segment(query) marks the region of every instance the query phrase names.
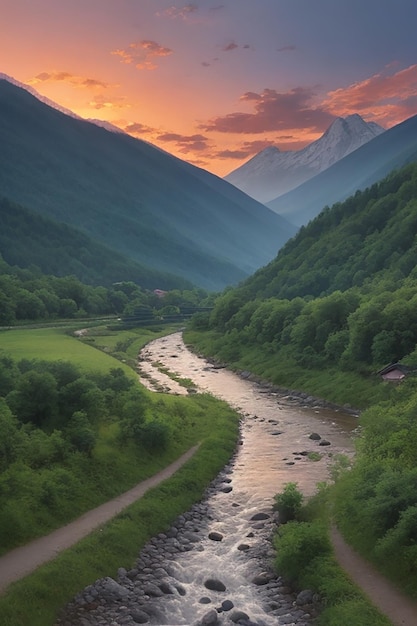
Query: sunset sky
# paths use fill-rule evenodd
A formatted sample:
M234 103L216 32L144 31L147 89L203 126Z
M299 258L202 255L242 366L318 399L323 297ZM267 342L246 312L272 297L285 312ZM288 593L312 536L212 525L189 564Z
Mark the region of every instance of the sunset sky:
M221 176L225 175L271 143L283 150L299 149L319 137L336 117L357 113L388 128L417 113L417 0L199 0L187 3L166 0L1 0L0 71L34 88L41 94L84 117L107 120L134 135Z

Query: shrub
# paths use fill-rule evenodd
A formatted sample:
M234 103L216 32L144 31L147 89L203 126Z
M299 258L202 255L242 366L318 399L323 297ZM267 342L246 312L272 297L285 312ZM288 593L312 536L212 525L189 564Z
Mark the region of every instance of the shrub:
M144 447L152 450L152 451L165 449L167 447L169 439L170 431L169 427L164 423L153 420L143 425L141 429L141 441Z
M302 572L319 556L326 556L331 554L331 544L324 524L320 522L300 522L292 521L284 526L280 527L274 541L274 545L277 551L276 562L277 571L290 581L294 581L299 580Z
M299 491L296 483L291 482L285 484L283 492L276 495L275 498L274 510L278 511L279 515L279 520L281 523L285 523L296 518L301 509L303 500L303 494Z

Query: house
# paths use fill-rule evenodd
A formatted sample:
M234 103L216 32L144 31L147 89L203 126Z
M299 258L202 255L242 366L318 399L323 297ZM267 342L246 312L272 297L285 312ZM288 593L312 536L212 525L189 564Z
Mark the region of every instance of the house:
M413 369L409 367L400 363L396 362L397 363L392 363L377 372L382 378L385 381L399 382L405 378Z

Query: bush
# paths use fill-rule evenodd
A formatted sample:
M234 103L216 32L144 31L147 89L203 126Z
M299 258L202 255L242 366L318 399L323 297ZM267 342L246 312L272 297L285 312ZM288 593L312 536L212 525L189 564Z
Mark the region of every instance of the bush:
M276 568L278 572L290 581L295 581L299 580L302 573L311 563L315 559L320 556L327 556L331 554L331 544L324 524L320 522L300 522L292 521L280 528L274 540L274 545L277 551L276 562Z
M275 498L274 510L278 511L279 515L279 521L284 524L288 521L296 519L297 515L301 510L303 499L303 494L299 491L296 483L289 482L284 485L284 491L276 495Z
M141 433L141 442L145 448L151 449L152 451L163 450L167 447L170 434L170 429L166 424L153 420L142 426Z

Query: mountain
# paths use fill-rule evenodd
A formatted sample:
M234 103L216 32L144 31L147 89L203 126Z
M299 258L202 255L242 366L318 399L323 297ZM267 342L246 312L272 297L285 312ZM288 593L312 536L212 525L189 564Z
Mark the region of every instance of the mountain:
M275 199L266 205L286 217L299 227L306 224L318 214L326 205L330 206L347 198L358 190L362 190L381 179L394 169L399 168L417 159L417 114L376 137L313 178L307 181L295 189Z
M299 151L289 151L281 152L278 148L273 146L267 147L244 164L225 177L226 180L248 194L260 201L266 203L298 186L323 171L342 158L385 131L383 128L374 122L367 123L359 115L355 114L344 118L338 117L320 138Z
M37 267L45 274L59 277L73 275L86 284L109 286L117 282L132 281L146 289L188 289L193 286L181 277L149 269L93 240L80 231L66 224L58 223L51 219L33 212L4 198L0 198L0 247L1 257L10 265L22 268Z
M218 289L241 280L274 257L277 251L296 230L288 221L219 178L180 160L146 143L122 133L114 133L96 125L67 115L45 104L23 89L5 80L0 80L0 194L40 214L73 226L107 247L151 269L178 275L206 289Z
M323 211L313 220L301 229L279 252L276 258L241 284L241 289L245 292L247 300L270 298L318 297L339 290L345 291L351 287L359 287L368 281L376 279L379 273L390 275L395 283L410 275L416 278L415 240L417 229L417 161L389 174L382 180Z

